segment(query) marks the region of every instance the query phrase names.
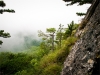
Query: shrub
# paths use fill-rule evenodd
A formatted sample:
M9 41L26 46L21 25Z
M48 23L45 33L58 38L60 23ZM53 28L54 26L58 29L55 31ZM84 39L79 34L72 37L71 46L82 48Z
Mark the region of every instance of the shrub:
M68 55L71 49L75 42L76 42L77 38L73 37L68 37L64 43L63 47L61 49L53 51L47 55L43 56L43 59L42 57L39 63L41 71L42 74L43 72L43 75L54 75L59 75L60 73L60 70L58 70L57 72L57 73L53 72L57 69L60 69L61 69L61 68L63 65L63 63ZM57 68L55 68L56 65ZM58 67L59 64L59 68ZM59 71L59 74L58 73L58 72Z
M60 65L53 63L55 64L52 64L47 67L43 70L42 74L39 75L60 75L61 67L62 66L58 66Z

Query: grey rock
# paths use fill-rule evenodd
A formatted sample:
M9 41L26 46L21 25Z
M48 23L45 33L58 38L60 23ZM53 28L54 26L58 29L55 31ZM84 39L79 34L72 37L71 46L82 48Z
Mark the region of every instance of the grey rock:
M66 57L66 61L64 63L64 68L62 70L61 75L85 75L89 74L87 75L92 75L92 73L89 73L91 69L93 72L92 68L93 70L94 65L97 61L96 62L97 56L96 56L100 51L100 1L98 0L93 0L93 4L92 4L87 12L87 14L84 19L84 20L88 20L88 21L85 27L83 27L85 28L81 30L77 30L77 32L75 36L79 36L79 35L81 36L79 40L76 42L67 58ZM99 73L98 75L100 75ZM85 35L82 35L83 34Z

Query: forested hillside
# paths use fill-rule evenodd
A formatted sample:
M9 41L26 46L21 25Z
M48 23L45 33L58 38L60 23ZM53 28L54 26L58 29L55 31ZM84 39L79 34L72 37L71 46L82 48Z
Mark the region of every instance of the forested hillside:
M75 13L79 16L81 16L85 15L85 18L78 24L73 21L66 25L67 26L60 24L59 23L58 28L50 27L52 28L46 28L45 31L47 32L41 31L43 30L38 30L38 37L42 39L38 40L34 39L31 35L21 37L24 39L24 43L23 44L21 43L17 46L15 47L13 51L0 52L0 75L81 75L79 74L86 75L92 75L97 73L98 75L100 72L98 66L99 66L100 54L100 44L99 40L100 36L100 31L99 29L100 25L100 21L98 17L99 16L100 17L99 13L100 1L96 0L64 0L62 1L68 2L67 6L72 5L78 3L78 5L88 4L86 3L92 4L90 8L88 9L87 13ZM5 33L4 30L0 30L0 37L7 38L11 37L10 36L10 33ZM14 10L6 9L2 10L1 8L0 13L3 14L3 12L15 12ZM7 5L2 1L0 1L0 6L3 7ZM3 43L3 42L1 39L0 42L1 48ZM98 15L98 16L95 16L95 14ZM93 3L91 2L94 1ZM93 11L95 10L96 12ZM17 52L12 52L15 51Z
M39 30L38 33L39 37L43 38L42 39L41 43L39 44L41 45L34 45L33 43L33 46L29 44L28 45L32 47L29 47L26 51L25 49L22 53L22 51L18 53L6 52L1 52L0 55L0 75L60 75L61 69L62 71L63 63L64 62L67 55L69 54L70 50L74 44L77 40L77 37L74 37L74 35L77 29L79 24L75 24L73 20L69 25L68 23L68 28L63 28L63 25L60 24L58 29L57 30L54 28L49 28L45 29L49 32L46 33ZM29 41L28 39L26 42ZM53 39L52 37L53 34Z

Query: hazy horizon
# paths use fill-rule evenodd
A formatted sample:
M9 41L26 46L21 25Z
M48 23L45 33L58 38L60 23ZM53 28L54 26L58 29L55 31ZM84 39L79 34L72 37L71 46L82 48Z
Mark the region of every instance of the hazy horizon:
M4 0L5 4L6 2L6 7L3 8L8 9L14 9L15 11L15 13L8 13L0 14L1 25L0 30L4 30L5 32L9 32L11 36L10 38L2 38L1 36L1 40L2 39L4 43L0 46L1 47L0 50L5 49L10 49L10 47L20 43L24 41L21 40L23 40L22 38L17 36L17 34L21 33L21 34L26 36L31 35L32 35L34 39L35 37L36 39L38 38L37 33L38 29L39 30L45 31L47 27L48 28L52 27L57 28L59 27L59 23L60 24L64 25L64 27L67 27L67 23L68 24L72 21L76 22L74 23L79 23L79 20L83 19L81 18L83 17L78 17L76 14L76 12L86 12L89 6L90 5L86 5L82 6L81 7L76 5L76 4L72 6L66 6L66 3L64 1L60 0L9 0L11 1L7 0Z

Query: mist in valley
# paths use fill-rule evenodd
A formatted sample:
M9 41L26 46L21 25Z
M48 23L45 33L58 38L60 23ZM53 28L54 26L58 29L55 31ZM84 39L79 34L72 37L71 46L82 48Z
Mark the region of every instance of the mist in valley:
M60 23L61 24L64 25L66 28L68 23L69 24L72 20L76 23L80 22L78 21L83 17L77 17L76 12L86 12L89 5L86 5L81 7L77 7L77 5L75 5L67 7L65 2L61 0L48 0L50 1L44 0L41 1L37 0L13 0L7 1L9 0L4 0L6 4L6 7L4 8L9 9L7 8L14 9L15 11L15 13L8 13L0 14L0 30L4 30L6 32L10 33L11 37L9 38L4 38L0 37L0 40L4 41L2 45L0 45L1 48L0 49L1 53L3 51L8 51L17 52L25 50L31 47L32 46L38 46L40 44L41 40L42 39L38 37L38 35L37 31L40 30L45 31L47 27L48 28L58 28ZM74 9L75 8L77 9ZM37 43L34 43L35 42Z
M9 34L12 36L9 38L2 38L0 39L4 42L3 43L0 47L1 47L0 50L0 52L4 52L8 51L13 52L20 52L28 49L32 47L30 46L39 46L41 41L41 38L38 37L38 33L36 32L32 32L34 33L30 32L26 31L28 32L19 32L15 34L11 34L13 35Z

